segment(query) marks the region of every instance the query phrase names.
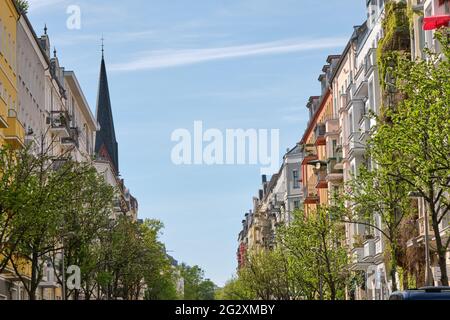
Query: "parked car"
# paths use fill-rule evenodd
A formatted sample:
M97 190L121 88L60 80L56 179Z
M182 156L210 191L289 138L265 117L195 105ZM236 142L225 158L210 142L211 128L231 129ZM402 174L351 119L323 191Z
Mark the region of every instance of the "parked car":
M450 287L423 287L423 288L412 290L402 291L398 291L391 294L389 300L450 300Z

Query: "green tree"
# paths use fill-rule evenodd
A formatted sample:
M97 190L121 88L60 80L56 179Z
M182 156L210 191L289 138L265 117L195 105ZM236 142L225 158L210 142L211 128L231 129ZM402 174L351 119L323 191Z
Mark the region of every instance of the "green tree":
M238 272L239 279L251 293L251 295L263 300L295 300L300 298L303 293L300 279L293 265L294 259L290 256L281 248L277 248L272 251L264 251L254 252L248 255L245 267Z
M339 205L345 214L345 222L365 225L369 230L374 229L379 231L383 236L387 243L389 252L389 260L387 264L390 266L393 291L398 291L397 278L398 260L404 252L400 242L402 227L402 222L413 213L409 194L411 190L410 186L400 179L394 178L389 174L392 172L383 167L377 167L371 170L362 166L356 176L348 183L344 199L351 203L350 207L346 210L342 201ZM381 221L381 225L376 222L375 215L379 216ZM368 153L370 156L370 149Z
M437 33L437 38L441 44L442 54L427 50L427 59L412 61L408 55L398 55L397 69L391 69L393 94L402 99L390 99L395 103L385 108L382 116L376 128L376 133L370 142L371 154L375 162L386 169L391 177L405 182L426 201L431 220L435 241L435 251L441 272L441 282L444 286L449 284L446 266L446 256L450 243L450 237L442 237L440 225L450 210L449 195L450 189L450 148L449 144L450 130L450 61L450 51L448 33L448 27Z
M184 280L184 300L214 300L215 285L208 279L204 279L204 271L198 266L189 266L183 263L179 268L181 276Z
M84 175L80 177L79 186L72 191L71 203L68 203L63 213L62 240L61 244L63 248L65 262L65 266L76 265L80 267L81 271L81 280L82 286L85 296L89 299L95 289L95 274L99 269L101 265L98 253L98 244L99 236L107 230L112 210L112 206L114 194L114 188L107 184L102 175L98 174L94 168L90 168ZM62 286L62 267L61 260L58 252L54 252L52 258L53 265L58 266L56 275L61 286ZM66 298L72 295L74 299L78 300L80 292L75 289L73 290L66 290Z
M29 8L29 4L27 0L14 0L21 13L27 13Z
M50 259L53 253L62 250L61 243L64 231L64 213L69 205L75 200L73 191L81 185L85 176L92 168L89 163L82 164L73 162L61 157L57 158L50 156L49 148L42 148L39 154L30 154L28 149L13 151L6 166L1 169L3 178L9 177L12 188L6 192L4 204L8 207L7 211L12 218L6 230L9 232L13 230L8 240L12 245L8 245L11 266L22 283L31 300L36 299L36 291L43 277L44 268Z
M217 290L216 295L216 300L256 300L256 296L254 292L250 289L242 279L238 277L235 277L227 282L224 287Z
M342 213L338 207L331 207L319 206L316 210L307 217L300 211L294 212L294 219L291 225L287 226L284 230L280 230L280 245L292 258L290 266L295 270L296 277L301 285L303 297L309 299L343 299L346 285L349 277L347 270L348 265L347 256L347 249L344 244L345 234L344 228L341 219Z

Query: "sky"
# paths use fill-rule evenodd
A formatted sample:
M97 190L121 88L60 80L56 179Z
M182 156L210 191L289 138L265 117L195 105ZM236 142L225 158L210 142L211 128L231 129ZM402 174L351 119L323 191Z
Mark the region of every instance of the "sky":
M185 128L193 133L194 121L202 121L205 129L216 128L223 132L227 129L280 129L280 156L300 140L308 120L306 104L309 96L320 95L319 75L328 55L341 53L355 26L363 23L366 16L365 0L131 0L30 0L29 17L38 35L42 34L46 23L51 43L56 49L61 65L75 72L91 108L95 112L101 54L101 38L104 37L106 63L119 152L120 172L132 194L139 200L139 217L160 219L166 225L162 237L168 250L178 261L202 267L208 277L221 286L236 273L237 238L245 212L252 208L252 197L257 195L261 182L260 165L175 165L171 159L171 152L176 143L170 139L174 130ZM73 14L79 8L81 25L74 24Z

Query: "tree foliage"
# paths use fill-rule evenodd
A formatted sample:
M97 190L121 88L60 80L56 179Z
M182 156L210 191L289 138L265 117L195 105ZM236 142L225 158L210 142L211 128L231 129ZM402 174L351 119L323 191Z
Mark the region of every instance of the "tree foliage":
M441 272L441 281L442 285L448 285L448 277L446 269L446 253L450 244L450 239L442 236L440 224L450 212L449 194L450 190L450 147L449 143L450 131L450 61L450 51L448 33L448 28L444 28L436 35L443 53L426 50L426 59L422 60L411 61L408 55L399 55L398 59L397 68L391 70L396 90L393 94L402 99L390 99L396 103L385 107L383 118L379 119L375 134L368 144L375 162L386 170L391 178L409 185L410 189L425 199L430 217L436 245L433 250L436 254Z

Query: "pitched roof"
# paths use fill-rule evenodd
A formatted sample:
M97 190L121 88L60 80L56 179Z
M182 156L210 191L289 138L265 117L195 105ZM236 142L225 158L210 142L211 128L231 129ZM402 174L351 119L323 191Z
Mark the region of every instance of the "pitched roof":
M96 113L97 120L100 126L100 129L97 133L95 151L98 157L109 160L116 171L116 174L119 174L118 145L115 134L114 124L109 91L106 69L104 57L102 55L101 68L100 70L99 85L97 103L97 115Z

